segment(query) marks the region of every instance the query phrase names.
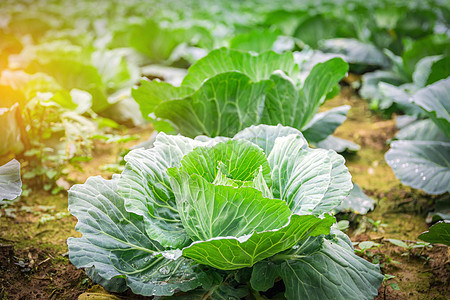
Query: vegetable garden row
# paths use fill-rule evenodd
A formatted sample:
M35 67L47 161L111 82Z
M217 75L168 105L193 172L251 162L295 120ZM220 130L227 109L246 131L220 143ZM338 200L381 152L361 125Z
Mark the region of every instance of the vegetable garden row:
M446 1L347 0L335 1L209 1L99 1L5 0L0 5L0 299L438 299L450 298L449 276L450 216L450 7Z

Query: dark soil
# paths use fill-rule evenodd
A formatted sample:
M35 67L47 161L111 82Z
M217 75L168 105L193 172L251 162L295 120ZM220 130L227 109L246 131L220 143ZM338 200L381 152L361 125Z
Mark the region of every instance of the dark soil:
M14 249L14 246L10 244L0 244L0 270L2 274L0 278L0 299L76 299L82 293L85 288L82 284L88 282L85 274L83 270L76 269L73 265L69 263L67 258L63 258L57 253L52 252L35 247L29 247L19 250Z

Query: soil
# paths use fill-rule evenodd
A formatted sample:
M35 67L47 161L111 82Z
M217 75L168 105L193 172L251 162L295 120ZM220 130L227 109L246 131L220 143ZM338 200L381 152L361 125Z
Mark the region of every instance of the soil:
M334 135L357 142L362 148L355 154L346 154L347 165L356 183L377 202L376 209L365 216L350 215L338 216L352 220L351 227L347 232L354 242L373 241L379 244L361 254L367 260L381 263L383 273L395 276L382 285L376 299L450 299L450 255L449 247L442 245L420 248L404 249L391 243L389 239L402 240L412 246L417 244L417 236L428 228L425 218L435 198L420 191L401 185L384 159L384 154L389 148L387 143L394 135L396 131L394 120L385 120L371 111L365 101L357 97L351 87L344 87L339 96L326 102L321 109L324 110L341 105L348 104L352 106L347 119ZM66 238L81 236L74 229L77 219L67 213L67 193L55 195L39 190L1 210L0 225L0 300L15 299L151 299L134 295L129 292L121 295L109 294L89 280L83 270L76 269L68 260ZM93 159L89 162L82 163L83 170L72 168L66 180L69 184L82 183L91 175L101 175L106 178L111 178L112 172L103 170L102 166L116 162L120 149L117 145L97 142L93 151ZM149 138L152 130L148 127L133 129L122 134L139 134L139 140L124 144L123 150Z

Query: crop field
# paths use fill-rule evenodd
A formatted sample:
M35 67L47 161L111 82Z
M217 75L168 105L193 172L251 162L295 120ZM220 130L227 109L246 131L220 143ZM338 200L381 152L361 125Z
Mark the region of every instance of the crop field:
M127 1L7 0L0 1L0 300L35 299L123 300L128 299L261 300L278 299L450 299L450 2L443 0L406 1L396 0L252 0Z

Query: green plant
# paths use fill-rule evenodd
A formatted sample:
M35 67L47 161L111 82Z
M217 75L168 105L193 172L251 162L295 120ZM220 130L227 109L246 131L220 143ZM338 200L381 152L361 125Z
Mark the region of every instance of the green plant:
M206 298L225 297L242 297L272 288L276 278L281 277L286 287L286 296L289 300L313 294L318 298L334 296L368 298L375 296L382 279L378 266L371 264L355 255L350 241L346 235L335 229L329 229L336 220L329 213L346 197L352 187L350 174L344 164L344 159L332 150L310 149L299 131L289 127L260 125L247 128L231 138L218 137L214 138L200 137L194 140L180 136L158 135L153 148L132 150L126 157L127 165L120 177L116 176L109 182L98 177L90 178L85 184L74 186L69 193L69 210L79 221L76 228L84 237L68 239L70 259L74 265L88 269L89 276L109 290L122 291L129 287L133 292L144 295L170 295L182 291L202 295ZM333 279L338 277L343 279L337 282Z
M446 220L438 222L437 223L430 227L429 231L427 231L419 235L419 239L429 243L439 243L444 244L448 246L450 246L450 221Z
M359 247L355 249L355 252L361 255L366 257L373 263L379 265L382 270L388 265L395 264L397 265L402 263L394 260L388 255L379 250L380 251L370 251L373 250L380 249L382 246L382 244L371 241L365 241L361 242L356 242L352 244Z
M320 113L316 113L329 94L334 95L339 82L348 71L348 65L341 58L334 58L314 66L305 80L301 82L299 75L299 70L292 53L278 54L269 50L258 55L231 49L221 48L212 51L189 68L188 72L181 85L177 87L165 82L142 80L140 86L132 91L132 95L140 106L143 117L153 122L156 130L168 133L177 132L189 137L204 135L211 137L220 136L232 136L241 130L251 125L264 124L289 126L301 130L310 143L318 144L325 141L345 119L350 107L345 105ZM330 149L335 144L330 142Z
M448 66L450 62L448 47L448 38L440 35L433 35L415 42L410 45L408 50L400 57L387 50L384 50L392 62L390 70L379 70L364 74L362 78L362 86L359 94L364 98L370 100L370 107L375 110L380 110L389 117L394 112L400 111L408 115L419 117L425 116L424 112L408 100L413 94L429 85L446 78L450 75Z
M396 140L391 143L391 148L385 155L385 159L401 182L414 188L418 188L422 189L429 194L441 194L450 191L450 109L449 102L450 84L450 76L432 84L414 93L409 104L422 112L429 118L418 120L413 119L396 134Z
M387 224L382 223L382 220L374 220L370 218L367 218L367 220L370 224L372 227L372 231L376 232L380 231L382 227L387 227Z
M384 294L386 294L386 289L389 280L396 278L396 276L388 274L384 274L384 278L383 282L384 286ZM396 290L401 290L396 282L392 282L388 285L393 289Z
M417 253L417 256L421 256L423 252L426 248L431 248L433 247L429 244L431 243L417 242L411 242L407 243L404 241L396 239L387 239L388 243L389 242L408 251L402 254L404 256L412 254L412 250L415 249L420 249L419 253Z

